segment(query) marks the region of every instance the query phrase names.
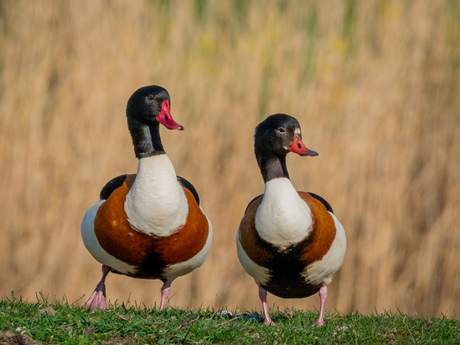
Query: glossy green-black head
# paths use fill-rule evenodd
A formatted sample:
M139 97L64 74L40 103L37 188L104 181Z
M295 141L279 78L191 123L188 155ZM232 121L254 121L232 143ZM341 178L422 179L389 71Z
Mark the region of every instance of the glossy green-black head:
M126 111L128 126L132 139L136 156L138 158L142 158L165 153L160 136L159 123L170 129L182 130L184 127L175 122L170 112L170 98L169 94L163 87L153 85L140 88L134 92L128 101Z
M291 152L297 153L301 156L317 156L318 153L307 148L305 146L302 140L301 130L299 122L293 117L286 114L275 114L268 117L257 126L255 132L255 153L258 158L263 156L267 157L272 156L282 157Z
M176 123L170 113L170 96L166 89L155 85L140 88L134 92L128 101L126 112L127 116L149 125L156 122L163 124L166 128L182 130L184 127Z

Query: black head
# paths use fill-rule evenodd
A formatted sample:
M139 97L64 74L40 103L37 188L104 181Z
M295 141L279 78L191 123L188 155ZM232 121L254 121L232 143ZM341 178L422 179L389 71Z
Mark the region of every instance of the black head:
M280 157L284 157L287 153L292 152L299 154L301 156L315 156L319 154L305 147L302 141L301 130L299 122L294 117L284 114L276 114L268 117L256 127L255 134L255 153L259 161L262 156L268 158L273 156Z
M182 131L183 127L175 122L170 113L170 96L166 89L162 88L163 87L153 85L140 88L134 92L128 101L126 112L128 118L132 118L138 121L149 125L155 123L155 122L163 124L167 129L178 129Z
M161 140L159 130L159 123L163 124L166 128L182 130L182 126L175 122L170 113L170 97L167 91L163 88L159 86L147 86L139 89L134 92L128 101L126 111L128 126L133 142L135 153L137 158L142 158L165 153Z

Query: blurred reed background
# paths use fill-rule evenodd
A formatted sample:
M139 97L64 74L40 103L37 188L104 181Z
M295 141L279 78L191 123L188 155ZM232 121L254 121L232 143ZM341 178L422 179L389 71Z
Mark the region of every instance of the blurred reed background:
M253 153L253 134L256 124L271 113L284 112L300 119L305 145L321 153L317 158L302 158L292 155L287 159L292 181L298 189L316 192L329 200L347 232L348 250L343 267L329 288L328 310L369 312L388 310L421 315L458 315L460 302L460 3L456 1L349 0L345 1L252 1L238 0L216 1L116 1L1 0L0 5L0 238L0 294L7 297L11 291L33 302L38 291L51 298L85 301L100 279L100 266L86 251L80 239L80 222L87 209L97 201L100 189L111 177L136 171L137 166L125 118L125 105L132 92L142 85L159 84L170 90L173 115L185 128L184 132L161 130L164 146L178 173L192 181L200 193L203 208L214 224L215 237L209 258L199 270L172 283L171 305L180 307L261 308L255 284L238 263L234 241L238 224L248 202L263 191L263 183ZM111 274L107 279L109 299L152 306L159 301L161 282L136 280ZM277 307L318 308L318 296L302 300L284 300L269 296L269 304Z

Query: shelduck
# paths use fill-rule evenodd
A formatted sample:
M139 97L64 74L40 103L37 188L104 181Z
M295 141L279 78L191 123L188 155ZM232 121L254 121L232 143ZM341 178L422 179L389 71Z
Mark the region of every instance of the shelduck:
M159 129L160 124L171 130L183 130L182 126L175 122L170 113L170 97L167 91L159 86L146 86L135 91L128 101L126 111L128 127L131 134L138 165L137 174L121 175L108 182L101 190L100 201L87 211L81 223L81 235L85 246L94 258L102 264L102 279L84 306L95 309L107 309L107 303L105 281L109 271L136 278L162 280L160 311L164 308L170 289L171 284L177 277L185 275L202 265L210 250L212 239L212 224L199 206L199 197L193 185L184 178L177 176L174 168L164 149L160 138Z
M290 151L302 156L317 156L318 153L307 148L302 141L300 124L295 118L285 114L276 114L268 117L255 128L255 154L265 185L264 194L258 196L250 202L240 223L236 241L239 261L248 274L253 277L259 288L259 297L261 301L266 325L273 324L268 312L267 301L267 291L281 298L304 298L319 292L320 300L320 313L315 325L321 326L324 322L324 306L327 295L327 286L342 264L346 250L346 239L344 229L334 214L330 205L321 197L312 193L296 191L290 180L286 165L286 156Z

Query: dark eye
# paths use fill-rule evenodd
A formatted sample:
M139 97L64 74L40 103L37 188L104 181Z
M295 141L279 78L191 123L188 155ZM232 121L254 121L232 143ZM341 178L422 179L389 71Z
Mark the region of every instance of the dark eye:
M280 133L284 133L285 131L286 130L282 127L280 127L277 129Z
M146 97L150 100L153 100L154 98L155 97L151 94L150 94Z

